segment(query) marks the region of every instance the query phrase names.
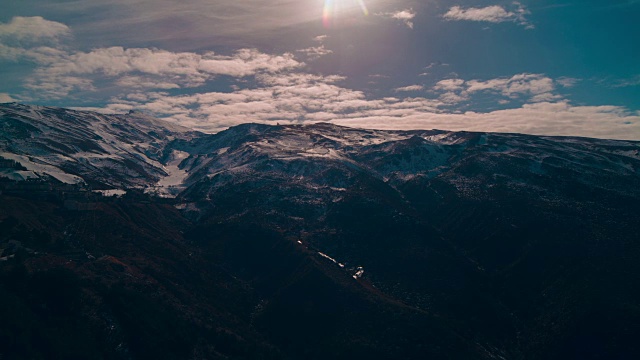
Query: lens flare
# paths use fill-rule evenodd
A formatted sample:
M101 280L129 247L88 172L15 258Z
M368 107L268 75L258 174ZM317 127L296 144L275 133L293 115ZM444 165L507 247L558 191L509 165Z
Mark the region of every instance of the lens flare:
M332 24L336 15L337 6L336 1L347 1L345 0L325 0L324 3L323 14L322 18L323 24L326 28L331 27ZM369 12L367 7L363 0L351 0L357 2L365 16L369 16Z
M364 0L357 0L362 10L364 15L367 16L369 15L369 12L364 2Z
M333 17L334 7L334 1L332 0L325 0L325 2L323 12L323 24L326 28L330 27L332 18Z

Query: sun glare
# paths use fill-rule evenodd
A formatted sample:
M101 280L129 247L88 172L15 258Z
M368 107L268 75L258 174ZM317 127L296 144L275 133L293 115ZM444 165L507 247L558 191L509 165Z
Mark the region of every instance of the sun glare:
M366 16L370 13L363 0L325 0L324 4L323 15L323 23L325 27L331 27L331 26L335 20L336 15L342 10L348 7L351 4L345 4L350 2L353 3L357 3L361 9L363 14Z

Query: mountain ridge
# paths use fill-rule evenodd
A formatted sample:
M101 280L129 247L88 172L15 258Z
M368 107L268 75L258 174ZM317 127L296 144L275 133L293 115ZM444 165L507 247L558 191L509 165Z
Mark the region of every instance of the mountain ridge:
M634 358L640 351L635 341L640 296L638 279L640 247L637 240L640 192L640 143L631 141L434 130L394 131L352 129L329 124L283 125L245 124L214 134L172 130L137 114L111 116L51 108L34 116L31 106L0 105L0 156L21 163L7 161L1 172L0 244L4 250L0 286L10 294L5 308L17 308L45 328L62 327L41 312L42 307L64 309L57 316L90 328L90 335L74 334L99 354L94 357L143 358L164 353L173 358L370 358L511 359ZM25 335L10 342L15 354L60 354L59 341L44 333L45 345ZM42 278L53 277L70 299L85 304L81 311L71 312L54 297L31 298L29 292L41 294ZM108 197L86 191L87 186L95 190L123 190L121 197ZM11 317L13 326L25 327L18 317Z
M101 186L146 187L157 185L161 179L171 176L165 168L172 159L175 171L197 172L199 168L179 169L182 161L191 162L202 153L214 151L226 151L234 145L234 138L273 158L283 159L303 156L316 158L340 156L355 163L369 160L355 153L369 150L376 151L373 147L378 146L380 152L393 150L393 141L410 142L405 145L414 148L430 144L442 154L442 150L457 143L484 147L485 152L507 152L511 149L505 143L510 142L517 146L525 145L534 138L540 144L552 142L554 146L569 149L575 143L600 151L607 146L620 148L615 154L610 151L604 155L620 155L638 159L637 143L630 141L590 139L586 138L537 136L516 134L454 132L439 130L388 131L353 129L325 123L306 125L282 125L244 124L213 135L200 133L140 114L106 115L90 112L81 112L48 107L33 107L10 103L0 109L4 118L4 143L1 150L6 154L12 154L8 142L14 149L21 135L27 143L24 149L15 149L14 155L26 154L34 157L40 152L48 158L41 163L52 163L61 173L82 178L83 173L93 183L105 182ZM115 168L116 182L107 175L105 179L87 174L105 167ZM449 159L443 158L436 159L433 154L431 161L421 161L422 166L431 166L433 171ZM187 177L168 182L173 186L184 187L177 181L188 179L191 175L183 174ZM270 145L259 139L271 135L276 142ZM179 151L178 156L188 157L176 163L174 150ZM60 126L77 126L67 134ZM488 137L499 140L497 145L487 144ZM78 158L73 161L63 157L71 154ZM159 185L160 191L168 194L165 186ZM33 147L40 137L42 142ZM46 117L50 123L41 122ZM16 122L24 124L22 129ZM384 170L383 176L389 175Z

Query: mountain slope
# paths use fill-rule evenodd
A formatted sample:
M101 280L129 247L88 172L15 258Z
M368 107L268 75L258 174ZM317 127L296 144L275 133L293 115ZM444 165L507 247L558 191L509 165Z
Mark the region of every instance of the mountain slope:
M89 334L104 334L114 320L121 326L116 340L103 341L100 336L82 338L106 358L145 358L160 349L173 358L318 358L566 359L633 358L640 356L635 339L640 333L640 284L639 245L640 144L636 142L559 137L440 131L384 131L353 129L326 124L298 126L241 125L213 135L193 132L139 114L111 115L11 104L0 105L0 156L20 163L5 161L0 173L13 180L40 175L40 182L3 181L0 243L9 257L1 264L3 275L22 269L23 288L7 274L1 285L26 306L23 310L41 329L52 325L27 294L39 288L39 278L58 268L66 268L81 290L82 312L59 314L93 330ZM89 194L84 185L68 186L59 181L85 183L96 189L126 189L124 197L112 198ZM37 349L27 335L13 339L18 344ZM171 322L179 323L179 337L169 342ZM40 192L30 191L34 184L50 184ZM152 320L162 312L170 314L159 323Z
M622 356L631 350L618 344L615 336L630 339L638 322L637 316L621 317L637 299L637 279L628 277L640 270L633 259L640 254L636 238L640 181L637 143L571 138L555 138L508 134L453 133L440 131L384 132L345 129L328 125L277 128L246 124L228 131L242 134L243 144L228 147L221 155L196 154L191 156L207 170L178 199L192 202L200 212L200 224L228 221L275 229L333 258L352 274L364 268L364 278L388 295L412 307L432 311L463 327L466 336L489 352L510 358L568 358Z
M54 108L28 106L17 104L6 104L0 107L1 128L0 133L0 156L19 162L32 173L22 174L28 177L38 177L35 173L48 175L62 182L69 183L87 182L97 187L123 188L148 186L169 175L161 162L166 145L176 138L188 138L196 134L186 129L137 113L130 113L126 115L105 115Z

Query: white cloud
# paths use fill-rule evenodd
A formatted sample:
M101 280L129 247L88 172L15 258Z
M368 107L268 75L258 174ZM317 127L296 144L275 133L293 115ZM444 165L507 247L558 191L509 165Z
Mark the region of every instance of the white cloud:
M346 119L337 119L334 123L347 126L381 129L440 129L458 131L462 130L468 131L521 133L539 135L562 136L578 136L613 139L640 140L640 116L631 114L625 108L612 106L573 106L567 102L543 102L534 104L526 104L519 108L494 111L485 113L467 112L462 114L440 113L422 113L399 117L395 116L374 116Z
M314 37L313 40L320 43L324 43L324 42L328 37L328 35L321 35Z
M540 93L542 94L533 95L535 96L531 97L529 101L532 103L543 102L549 102L563 99L564 98L560 95L549 93Z
M464 9L459 6L454 6L450 8L448 12L443 15L444 18L450 20L484 21L497 23L507 21L512 18L512 13L508 12L500 6L495 5L482 8L472 8Z
M581 81L580 79L568 77L561 77L557 79L556 78L556 82L563 87L567 88L571 88L575 86L577 83Z
M179 53L156 49L142 48L125 49L121 47L97 48L90 52L77 52L61 58L45 67L46 72L56 74L92 74L99 73L109 76L114 76L136 72L157 75L172 75L182 77L198 82L212 75L226 75L236 77L241 77L253 75L259 71L274 72L303 65L294 59L293 54L271 55L262 53L255 49L241 49L231 56L216 55L213 51L202 54L187 52Z
M57 61L68 54L65 51L46 46L42 46L27 48L8 46L0 43L0 60L12 62L29 62L43 65L53 63Z
M432 129L525 133L541 135L558 135L640 140L640 116L630 113L622 107L608 106L574 106L566 101L526 104L518 108L486 112L469 112L457 114L438 110L439 102L422 98L393 99L368 99L360 92L325 84L317 83L275 89L266 88L240 91L232 94L214 93L176 97L158 94L154 98L140 103L132 102L112 105L112 109L128 110L134 108L144 109L168 116L169 120L207 132L215 132L231 126L247 122L274 123L292 123L326 121L348 126L384 129Z
M262 84L270 86L286 86L303 85L322 82L328 84L333 84L347 79L344 76L334 75L325 76L306 73L289 73L284 75L262 74L257 75L256 79Z
M176 89L181 87L178 84L160 79L155 79L151 77L139 76L135 76L124 76L118 79L116 82L117 85L125 88L136 89Z
M428 70L441 67L445 67L450 66L450 64L439 62L433 62L423 68L424 70ZM430 73L426 72L422 74L428 74Z
M87 92L106 91L112 99L102 111L125 111L131 109L146 109L172 121L204 131L215 132L227 127L247 122L274 122L291 123L329 121L354 126L407 129L438 128L457 130L502 131L554 135L575 135L610 138L640 139L640 117L621 107L605 106L597 107L573 106L556 94L557 86L570 87L572 81L562 78L555 80L541 74L519 74L509 77L481 80L443 79L429 89L414 85L396 89L397 92L425 90L435 98L417 97L392 97L372 98L363 92L345 87L345 76L324 76L305 72L305 63L289 53L267 54L255 49L242 49L230 55L222 55L211 52L175 52L159 49L113 47L99 48L86 52L34 45L20 47L12 43L0 43L0 58L8 61L33 63L38 67L24 83L24 89L36 92L40 100L62 98L70 94L85 97ZM505 104L513 98L527 103L519 108L487 112L452 113L442 109L471 99L478 93L497 95L496 102ZM247 82L229 92L212 92L198 87L221 75ZM191 87L188 95L177 95L167 90ZM60 30L58 35L45 35L44 39L56 39L69 33ZM320 43L309 55L324 49L322 37L315 40ZM411 14L388 18L411 22ZM7 94L0 94L0 100L14 98ZM14 95L23 101L27 97L22 95Z
M304 66L303 62L296 60L293 54L287 53L276 55L267 54L254 49L241 49L230 55L220 55L210 52L201 54L190 52L172 52L158 49L138 48L127 49L120 47L98 48L88 52L68 52L47 47L39 47L31 49L4 46L0 43L0 58L17 62L25 60L34 63L38 66L32 75L25 80L25 88L40 91L40 97L56 99L63 97L75 91L95 91L101 88L94 84L99 80L104 87L114 85L136 89L160 89L191 88L201 86L207 81L222 75L240 78L263 73L276 73Z
M213 55L213 53L208 53L212 56L206 56L201 59L198 69L204 72L215 75L225 75L237 77L242 77L252 75L262 71L270 73L274 73L303 66L304 64L296 60L291 53L285 53L281 55L273 55L262 53L256 49L240 49L232 56L227 56Z
M468 94L464 93L457 93L453 91L448 91L444 93L443 93L439 96L439 100L443 102L443 105L451 105L460 103L468 100L469 98Z
M75 76L38 76L37 72L35 75L27 80L24 85L25 88L30 90L41 99L61 99L72 93L79 93L92 92L97 90L92 80L86 78Z
M513 98L523 95L538 95L551 92L555 90L554 80L541 74L532 74L522 73L509 78L499 78L486 81L472 80L465 83L467 87L466 91L470 93L478 91L489 90L499 91L502 95Z
M438 82L434 87L435 90L456 91L462 90L465 83L465 81L461 79L446 79Z
M326 48L325 48L324 44L319 46L311 47L305 49L297 50L297 52L302 54L306 56L307 59L312 61L324 56L328 55L333 53L333 51Z
M424 89L425 88L421 85L409 85L411 86L400 87L393 90L396 92L407 92L420 91Z
M640 75L636 75L636 76L631 78L625 79L621 79L614 81L612 87L617 88L632 87L639 86L640 84Z
M408 27L413 30L414 25L413 20L416 16L416 12L412 9L406 9L402 10L393 12L381 13L375 14L378 16L389 18L401 21Z
M449 66L449 64L438 62L433 62L423 68L426 70L436 67L441 66Z
M561 135L640 140L640 117L622 107L610 106L574 106L565 100L557 101L558 96L548 91L546 76L531 74L519 74L509 78L493 79L485 81L465 81L461 79L447 79L440 83L439 99L428 99L423 97L399 98L370 98L362 92L337 85L345 79L339 76L327 77L303 73L263 74L256 77L260 85L252 89L240 89L231 93L213 92L190 95L172 96L165 93L132 94L114 100L108 109L122 111L133 109L144 109L163 116L182 125L208 132L216 132L228 127L247 122L294 124L324 121L349 126L386 129L427 129L434 128L452 130L511 132L545 135ZM519 93L530 97L528 103L516 108L485 112L452 113L442 110L442 106L467 100L473 93L482 91L510 94ZM472 92L466 91L472 85L476 86Z
M375 99L367 99L363 92L345 88L335 84L345 79L339 76L325 76L302 73L291 73L287 74L261 74L255 77L261 86L251 89L241 89L231 93L213 92L192 95L170 96L166 93L136 94L115 99L108 109L115 110L127 110L135 108L151 111L159 115L167 117L184 125L205 131L216 131L245 122L271 122L330 121L339 118L359 117L363 114L390 114L400 116L408 111L437 109L432 100L418 98L400 100L395 98Z
M441 92L440 99L446 104L453 104L468 100L473 93L484 92L488 92L501 95L510 99L524 98L531 102L558 100L562 97L554 93L556 89L556 82L552 79L542 74L530 74L524 73L515 75L509 78L498 78L486 80L470 80L466 81L462 79L445 79L438 82L434 85L433 90L437 92Z
M530 13L523 5L517 2L512 3L514 9L510 12L503 7L498 5L494 5L481 8L463 8L460 6L453 6L443 16L444 19L452 21L471 21L496 23L507 22L514 22L519 24L528 29L533 29L534 27L526 18Z
M39 16L31 17L24 17L16 16L8 23L0 23L0 41L6 41L22 43L31 43L35 42L56 40L62 37L68 36L72 33L69 27L61 23L47 20Z

